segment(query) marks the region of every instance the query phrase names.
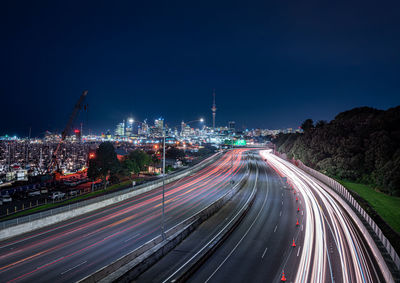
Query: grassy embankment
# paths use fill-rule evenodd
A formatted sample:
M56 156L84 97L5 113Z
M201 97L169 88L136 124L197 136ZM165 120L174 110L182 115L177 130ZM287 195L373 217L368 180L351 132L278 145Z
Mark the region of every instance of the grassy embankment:
M396 197L390 196L380 192L376 191L370 186L362 184L345 181L340 181L341 184L347 188L357 193L361 197L368 202L373 209L378 213L385 222L389 225L398 233L400 233L400 197Z

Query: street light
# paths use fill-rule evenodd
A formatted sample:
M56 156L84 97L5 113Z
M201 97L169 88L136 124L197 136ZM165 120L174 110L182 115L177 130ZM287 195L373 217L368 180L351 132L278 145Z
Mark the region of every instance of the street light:
M203 123L204 121L204 119L203 118L199 118L199 119L188 121L190 122L186 122L182 121L185 125L187 125L193 122L198 122Z
M163 178L162 198L162 229L161 233L163 241L166 238L165 233L165 127L163 124Z
M202 118L198 118L200 119L192 120L191 121L184 123L187 124L194 122L199 122L203 123L204 121L204 119Z
M162 193L162 215L161 234L162 238L164 241L166 237L165 232L165 151L166 129L164 124L163 127L163 170L163 174L162 178L163 182ZM204 122L204 119L202 118L199 119L187 122L186 124L193 122L198 122L196 121Z

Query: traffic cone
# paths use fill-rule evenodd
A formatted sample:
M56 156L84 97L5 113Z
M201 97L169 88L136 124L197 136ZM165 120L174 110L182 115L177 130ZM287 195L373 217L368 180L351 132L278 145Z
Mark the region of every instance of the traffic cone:
M298 206L297 212L301 211L300 210Z
M283 270L282 273L281 281L286 281L286 278Z
M296 226L299 226L299 222L297 218Z
M298 201L298 197L296 197L296 203Z
M292 247L296 247L295 240L293 239Z

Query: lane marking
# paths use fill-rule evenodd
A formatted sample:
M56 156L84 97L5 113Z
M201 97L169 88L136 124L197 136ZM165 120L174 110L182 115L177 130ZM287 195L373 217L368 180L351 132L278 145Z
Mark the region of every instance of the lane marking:
M262 258L264 258L265 254L267 251L268 247L266 247L262 255Z
M297 253L297 258L299 256L299 252L300 252L301 247L300 245Z
M256 192L256 184L257 186L259 172L257 166L255 181L251 195L249 197L244 205L237 213L220 231L205 245L195 254L188 260L176 270L168 278L163 281L163 283L169 282L172 278L174 276L191 261L207 247L230 225L240 214L245 208L248 204L253 196ZM268 186L267 188L267 195L265 201L264 199L263 207L264 207L269 191ZM233 252L243 239L245 237L243 237L231 253L233 253ZM258 216L256 217L256 221L257 219L263 208L259 211L259 212ZM218 268L213 274L221 267L223 263L218 267ZM234 186L236 186L240 183L238 183ZM228 259L226 258L224 262ZM212 275L209 279L213 276L214 275ZM175 281L175 279L171 280L174 281ZM250 228L247 230L250 230L251 226ZM230 256L229 254L228 257Z
M122 231L118 231L104 238L103 240L105 240L115 235L116 234L121 232Z
M38 269L39 269L43 267L51 264L60 260L61 259L65 258L63 257L59 257L61 258L57 258L57 259L52 261L49 263L42 265L38 267L35 268Z
M125 240L124 242L126 242L140 235L140 233L138 233L134 235Z
M258 213L256 217L239 241L231 251L228 255L215 270L207 279L205 282L206 283L209 281L228 259L242 242L258 219L261 213L264 209L267 199L268 199L269 191L268 186L267 188L267 192L263 203L261 208ZM256 180L255 184L257 183L258 177L258 167L257 169L256 176Z
M80 266L86 263L88 261L85 261L81 263L65 271L59 274L62 275Z
M282 200L282 204L283 206L283 202Z
M280 217L282 215L282 211L280 211Z
M303 223L301 226L301 231L303 231Z
M274 234L275 233L277 229L277 225L276 225L274 230Z

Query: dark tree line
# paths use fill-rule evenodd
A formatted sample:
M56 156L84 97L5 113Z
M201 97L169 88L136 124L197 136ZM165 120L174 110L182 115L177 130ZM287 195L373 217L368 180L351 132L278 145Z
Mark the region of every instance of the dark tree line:
M388 194L400 196L400 106L383 111L367 107L357 108L340 113L331 122L320 121L314 124L311 119L307 119L302 125L303 133L289 134L282 134L277 136L274 141L278 151L286 153L288 157L299 159L305 164L334 177L375 185L380 190Z
M113 144L110 142L104 142L99 145L96 151L94 159L89 160L88 177L93 180L101 178L105 184L106 177L110 177L110 180L117 182L122 177L127 177L131 178L133 174L138 174L142 171L145 171L149 165L155 163L152 156L142 150L138 149L132 151L120 161L118 159Z

